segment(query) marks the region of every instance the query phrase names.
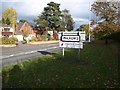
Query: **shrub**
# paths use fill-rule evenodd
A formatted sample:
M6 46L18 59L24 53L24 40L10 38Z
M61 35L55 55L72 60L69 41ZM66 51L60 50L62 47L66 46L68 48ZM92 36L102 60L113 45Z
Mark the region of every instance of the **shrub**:
M10 44L10 39L6 37L3 37L2 40L2 44Z
M22 44L26 44L27 42L28 41L24 40L23 39Z
M18 40L18 39L14 37L8 38L9 37L4 37L0 40L3 42L0 43L5 44L14 44L19 41Z
M13 41L18 42L18 39L15 37L11 37L10 39L15 40Z
M28 41L33 42L38 40L34 37L33 36L31 40Z
M47 34L48 41L52 39L50 34Z
M14 37L9 38L10 40L10 44L14 44L19 41L18 40L18 39Z
M45 34L41 36L41 40L44 41L48 40L47 39L47 35Z
M37 42L38 41L41 41L41 37L39 36L40 37L36 37Z
M58 40L58 34L55 32L53 35L54 39L57 40Z

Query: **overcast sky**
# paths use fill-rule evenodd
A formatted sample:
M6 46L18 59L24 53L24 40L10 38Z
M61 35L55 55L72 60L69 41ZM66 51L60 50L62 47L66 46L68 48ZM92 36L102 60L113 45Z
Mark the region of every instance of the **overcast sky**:
M6 8L10 7L14 8L17 11L18 15L18 20L22 19L26 19L30 21L31 21L39 15L47 5L47 3L51 2L52 1L56 3L59 3L60 4L60 8L61 10L66 9L70 10L70 14L71 14L73 18L76 23L77 28L80 24L88 23L89 19L90 7L91 0L3 0L1 1L0 2L0 6L2 5L0 12L1 14Z

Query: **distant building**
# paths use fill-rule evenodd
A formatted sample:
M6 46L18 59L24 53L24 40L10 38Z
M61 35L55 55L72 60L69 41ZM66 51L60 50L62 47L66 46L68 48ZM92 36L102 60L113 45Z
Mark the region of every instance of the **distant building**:
M11 25L7 25L3 24L5 25L0 25L0 34L1 32L0 38L3 37L13 37L14 35L14 30Z
M32 39L31 38L36 36L36 34L31 26L26 22L24 23L19 23L16 25L15 36L16 37L18 38L18 41L23 41L23 37L22 33L25 32L29 33L28 34L28 37L25 38L28 40Z

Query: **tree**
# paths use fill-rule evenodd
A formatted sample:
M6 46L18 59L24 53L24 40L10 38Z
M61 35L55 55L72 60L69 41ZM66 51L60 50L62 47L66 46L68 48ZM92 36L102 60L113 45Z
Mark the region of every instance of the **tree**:
M54 29L58 31L61 26L62 26L62 22L61 19L62 15L60 10L60 6L59 8L60 4L52 2L51 2L47 4L49 6L45 7L44 8L44 9L41 15L38 16L37 19L34 20L34 23L35 21L37 25L39 25L45 29L49 29L48 28L53 30Z
M23 40L26 41L26 37L28 37L29 33L27 27L25 25L25 27L22 31L21 29L22 32Z
M12 23L10 21L8 17L5 21L6 24L9 25Z
M2 24L2 20L0 20L0 24Z
M24 23L25 22L29 22L26 20L22 19L20 20L19 21L19 22Z
M26 31L22 31L23 40L26 41L26 39L24 38L28 37L29 33Z
M2 23L3 24L7 23L6 22L4 18L3 17L1 21Z
M119 5L118 7L118 2L113 2L109 1L111 2L103 1L105 2L101 2L97 1L99 2L94 2L92 5L91 11L96 14L96 16L100 18L100 20L104 20L103 21L99 23L97 22L98 25L97 26L94 30L97 30L93 32L95 32L95 33L100 35L101 37L110 35L111 34L114 32L118 31L120 27L119 25L118 16L119 18L118 13L119 15L118 11Z
M17 23L17 14L16 10L15 10L12 8L6 8L2 13L2 18L6 20L7 20L7 17L10 21L10 24L16 25Z
M85 31L87 38L89 35L89 24L84 24L80 26L77 30L78 31ZM90 35L92 33L91 29L90 31Z
M63 11L62 9L63 17L64 18L62 18L65 25L65 28L69 31L73 30L74 24L74 23L73 19L69 13L69 10L65 9Z

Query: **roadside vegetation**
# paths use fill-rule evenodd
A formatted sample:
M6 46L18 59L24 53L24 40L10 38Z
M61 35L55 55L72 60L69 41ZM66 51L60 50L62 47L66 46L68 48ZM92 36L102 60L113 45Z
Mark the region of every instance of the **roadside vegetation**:
M9 37L11 38L5 37L1 38L0 39L0 44L16 44L18 41L18 39L14 37Z
M75 49L65 49L65 56L63 60L61 56L62 54L61 52L51 53L44 51L40 53L50 53L48 54L38 58L30 59L25 61L14 65L3 67L2 72L2 82L3 88L61 88L59 87L66 88L112 88L116 88L120 87L119 84L118 79L119 81L118 72L119 69L118 64L118 60L119 56L118 54L120 53L118 49L118 43L113 41L114 42L107 44L109 45L104 44L104 42L100 40L101 41L97 41L90 44L85 44L83 51L82 49L80 55L80 60L78 60L77 54L77 50Z

